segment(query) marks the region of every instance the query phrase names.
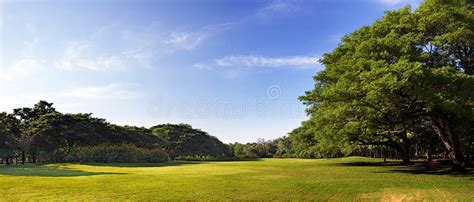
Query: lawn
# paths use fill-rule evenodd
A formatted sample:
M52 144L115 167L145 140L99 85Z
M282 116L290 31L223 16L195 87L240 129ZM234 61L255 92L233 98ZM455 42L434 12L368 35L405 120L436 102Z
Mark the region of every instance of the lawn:
M434 200L474 200L474 175L445 174L443 170L428 170L413 166L379 166L380 160L360 157L309 160L303 159L264 159L256 161L216 162L171 162L160 164L64 164L0 166L0 195L2 200L21 199L38 199L42 200L59 199L99 200L116 199L129 199L133 200L150 199L176 199L219 200L223 199L290 200L337 200L378 199L391 200L410 199L419 200L423 199Z

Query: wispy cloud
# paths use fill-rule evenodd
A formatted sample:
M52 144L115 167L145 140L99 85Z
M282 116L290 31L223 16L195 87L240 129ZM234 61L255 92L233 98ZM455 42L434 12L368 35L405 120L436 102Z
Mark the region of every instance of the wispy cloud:
M204 45L206 41L238 24L249 22L256 18L263 17L277 16L286 13L290 13L299 10L300 7L297 1L289 1L277 0L269 3L248 16L223 23L213 24L208 25L197 28L182 29L169 26L165 23L160 21L153 21L146 26L134 29L120 30L119 23L114 23L100 27L84 39L80 40L71 40L64 48L62 55L52 62L54 66L62 70L73 70L82 69L105 72L112 71L120 71L125 70L132 66L141 66L147 68L151 68L160 58L165 57L178 51L193 51ZM114 39L117 49L103 52L101 44L107 45L109 39ZM36 41L31 41L30 44L35 45Z
M95 71L101 71L105 72L110 71L125 70L132 66L140 66L148 68L153 67L152 63L160 58L179 51L192 51L200 46L205 40L214 35L227 28L228 24L220 24L205 26L196 30L178 30L170 28L163 23L158 21L153 21L149 25L135 29L120 30L120 28L114 24L101 27L84 40L73 40L67 43L61 56L54 63L57 68L64 70L85 69ZM112 38L116 48L105 52L101 46L107 46Z
M154 21L147 26L139 30L128 30L122 31L122 38L126 41L133 44L131 48L125 52L125 55L132 57L144 55L149 55L160 56L170 54L179 51L193 51L203 45L205 41L210 39L237 24L236 22L228 22L216 24L213 24L194 29L173 29L160 22Z
M0 69L0 82L5 81L14 81L14 78L18 79L19 78L30 77L35 74L44 70L45 70L45 67L44 62L36 59L30 58L24 58L19 60L14 63L8 68Z
M10 110L14 108L30 105L37 102L39 100L45 100L61 104L59 105L67 104L70 110L77 111L89 103L96 103L100 101L111 102L109 101L128 100L140 98L143 96L140 92L133 90L134 84L124 83L111 83L103 85L91 85L68 88L59 91L39 92L20 93L8 96L3 94L0 100L0 110Z
M290 13L300 10L301 8L297 2L295 1L290 1L276 0L278 1L274 1L263 7L257 11L257 15L262 15L266 16L271 15L276 15Z
M78 42L70 42L66 47L64 51L63 55L59 60L55 62L55 66L60 69L65 70L72 70L78 68L82 68L95 71L100 71L123 70L126 68L126 62L120 56L116 55L109 55L93 56L85 55L85 51L86 52L90 51L91 45L87 42L80 43Z
M30 38L22 41L22 45L17 50L20 54L18 59L14 61L4 64L5 61L1 61L1 65L3 66L0 70L0 81L13 81L13 78L26 77L31 76L34 74L45 70L45 61L35 56L34 52L35 52L40 41L38 34L37 29L35 25L27 22L24 26L24 34Z
M58 92L56 94L61 97L68 97L82 99L90 100L105 99L118 99L116 100L125 99L131 99L139 97L139 93L128 89L130 85L118 83L112 83L105 85L91 86L87 86L79 87Z
M212 63L208 64L195 64L194 67L200 69L212 69L220 67L236 68L249 69L301 69L316 68L319 63L318 62L319 58L314 56L298 56L276 57L270 57L255 55L233 55L215 59Z
M373 2L377 3L391 7L396 6L400 6L409 5L413 7L414 8L418 7L422 0L370 0Z
M178 33L172 33L170 37L163 42L166 44L168 44L176 48L181 49L187 50L191 50L195 48L206 38L207 38L206 34L195 33L185 32L182 32Z
M44 67L43 62L39 61L35 59L23 59L19 60L13 64L12 63L11 70L14 74L15 73L22 75L31 75L44 69Z

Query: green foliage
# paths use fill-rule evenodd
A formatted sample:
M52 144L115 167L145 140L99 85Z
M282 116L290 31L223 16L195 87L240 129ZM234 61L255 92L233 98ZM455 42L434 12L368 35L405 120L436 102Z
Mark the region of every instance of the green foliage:
M299 99L308 106L307 111L312 118L306 123L319 142L318 147L323 151L348 153L355 144L372 145L385 145L395 149L404 155L404 159L409 159L410 145L421 133L414 133L416 127L424 125L439 136L455 165L462 166L464 162L462 153L465 139L472 139L473 134L474 84L473 68L474 48L474 9L473 4L465 2L426 0L412 13L408 7L395 11L388 11L383 18L378 20L371 25L363 27L344 37L338 47L328 54L324 55L321 62L326 68L314 77L316 83L314 88Z
M43 154L48 155L44 157L49 159L49 161L58 162L63 160L64 156L68 154L72 149L78 146L89 145L93 145L101 142L101 138L100 134L103 133L106 126L105 120L91 117L91 114L62 114L58 112L54 112L52 113L46 114L31 122L31 129L34 134L34 144L37 149L41 150Z
M121 126L108 123L103 119L93 117L92 114L64 114L56 111L52 104L45 101L40 101L32 108L24 108L14 109L14 114L0 113L0 163L6 162L8 165L14 158L18 162L24 163L28 161L32 163L41 162L87 161L102 162L136 162L143 161L156 162L168 159L168 154L164 155L164 150L173 158L192 160L232 159L232 152L229 147L214 137L202 131L185 124L176 125L168 124L160 125L150 128L131 126ZM102 157L98 154L103 151Z
M7 164L9 163L7 158L11 158L14 154L14 152L16 148L17 143L16 138L19 134L17 121L10 115L6 113L0 113L0 157L3 158L7 159Z
M215 137L209 135L205 132L198 129L193 129L190 125L184 124L175 125L173 124L164 124L151 127L152 133L161 139L163 142L165 150L169 152L171 159L187 159L192 160L207 159L205 160L214 159L225 159L230 157L231 153L230 149Z
M84 162L107 163L122 163L145 162L163 162L168 160L169 158L168 154L164 150L158 149L152 149L138 148L137 146L130 144L122 144L120 145L102 145L92 146L76 147L70 152L66 158L66 162Z
M291 152L295 157L304 158L315 158L320 157L318 150L318 142L316 139L314 131L312 131L310 127L307 126L310 124L305 123L300 127L293 130L293 131L289 133L289 137L291 142Z

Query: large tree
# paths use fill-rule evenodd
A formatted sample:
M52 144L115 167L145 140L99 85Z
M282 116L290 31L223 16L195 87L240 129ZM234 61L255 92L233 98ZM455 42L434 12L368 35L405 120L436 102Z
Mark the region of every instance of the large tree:
M92 114L62 114L58 112L46 114L31 122L31 129L34 134L34 145L41 151L46 154L48 160L57 162L62 161L64 157L76 147L83 146L97 145L100 144L107 143L107 139L103 136L107 131L107 124L104 119L95 118L90 115Z
M376 144L387 145L400 151L404 157L404 162L409 160L409 150L413 132L420 124L432 127L443 143L453 162L455 169L462 169L464 165L463 142L473 135L473 94L474 84L473 69L474 25L473 4L462 1L451 1L429 0L422 3L416 11L412 12L409 7L394 11L387 12L383 18L344 37L338 47L330 53L324 55L321 62L326 68L314 77L316 84L314 89L300 98L307 106L313 125L317 130L318 140L326 140L364 144Z
M26 160L27 154L30 154L32 163L36 163L36 158L37 152L36 147L34 144L34 139L37 134L33 132L31 124L34 121L38 119L42 116L47 114L56 112L56 110L53 106L53 104L42 100L35 104L33 108L26 107L14 109L13 114L19 122L20 133L17 137L16 135L18 148L20 150L22 155L21 159L23 164Z

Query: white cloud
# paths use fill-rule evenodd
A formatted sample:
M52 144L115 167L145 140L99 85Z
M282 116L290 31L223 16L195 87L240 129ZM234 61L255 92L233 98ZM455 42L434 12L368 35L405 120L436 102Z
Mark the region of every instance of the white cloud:
M127 99L137 98L139 95L137 92L129 90L127 85L116 83L112 83L107 85L91 86L87 86L75 88L63 91L56 93L59 97L70 97L74 98L90 100L105 99L112 99L116 100Z
M100 100L125 100L138 98L142 95L136 91L131 89L132 84L122 83L110 83L105 85L90 85L71 88L66 88L60 91L36 93L20 94L15 95L12 100L18 99L33 100L41 100L41 99L54 101L59 100L63 100L67 99L78 100L76 99L93 101Z
M99 71L120 70L126 69L125 68L124 60L123 62L118 56L101 56L94 59L81 59L77 61L77 66L82 67L90 70Z
M253 73L267 73L272 72L277 70L290 69L313 69L317 70L322 68L318 61L319 59L318 57L310 56L299 56L277 57L269 57L254 55L234 55L232 56L228 56L216 59L209 63L198 63L193 65L194 68L202 70L222 70L223 76L228 79L234 79L244 75L247 75Z
M318 57L304 56L275 57L270 57L250 55L238 55L234 56L228 56L214 60L214 64L211 66L225 67L250 68L268 68L272 69L285 68L299 69L314 68L318 65ZM195 65L195 66L199 67L199 64Z
M76 65L76 61L80 59L82 52L90 45L84 44L80 45L79 43L70 42L67 46L64 51L62 58L58 60L55 64L57 68L64 70L70 70L74 69Z
M22 59L12 64L11 69L12 72L17 74L24 75L31 75L44 69L44 66L42 62L34 59Z
M73 42L68 44L64 51L63 56L59 60L55 62L55 66L60 69L65 70L72 70L76 68L82 68L95 71L105 71L124 70L126 67L125 61L122 60L119 56L111 55L102 55L97 57L93 56L88 56L84 53L87 51L91 51L91 46L88 42L83 43Z
M234 23L225 23L212 25L201 27L195 30L179 30L171 29L159 21L154 21L147 26L138 29L130 30L118 30L116 25L103 26L84 40L80 41L73 41L67 44L64 49L62 55L53 62L56 67L63 70L85 69L95 71L109 71L124 70L130 67L134 67L139 66L147 68L152 68L152 63L177 51L192 51L203 44L206 39L220 32L229 28ZM108 46L111 39L114 39L115 48L104 51L102 45Z
M191 50L195 48L207 37L207 33L197 33L182 32L178 33L173 33L169 36L170 37L163 42L167 44L171 45L176 48L181 49L187 50Z
M167 56L178 51L193 51L204 44L205 41L220 33L233 27L238 22L228 22L217 24L213 24L192 29L175 29L160 22L154 21L147 26L136 30L125 30L121 31L121 37L124 43L129 44L129 47L123 52L124 56L132 58L137 58L138 61L142 63L150 63L151 58L155 59Z
M140 92L133 90L134 84L124 83L111 83L103 85L93 85L68 88L59 91L39 92L24 92L16 93L12 95L0 94L1 97L0 102L0 111L9 111L15 108L32 105L40 100L46 100L55 103L55 105L65 107L66 112L83 112L92 105L99 104L103 106L113 102L137 99L143 96Z

